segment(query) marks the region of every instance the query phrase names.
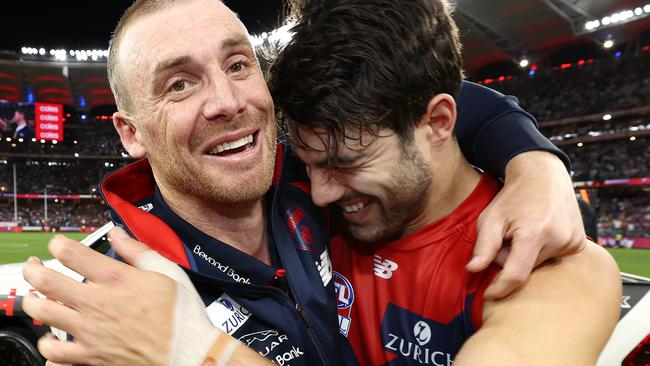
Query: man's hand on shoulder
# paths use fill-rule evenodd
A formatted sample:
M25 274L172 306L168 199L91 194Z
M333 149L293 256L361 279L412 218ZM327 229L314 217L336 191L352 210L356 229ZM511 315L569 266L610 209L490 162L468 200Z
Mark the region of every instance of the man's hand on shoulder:
M472 261L467 266L468 270L476 272L484 269L494 260L503 265L503 269L485 293L487 299L503 298L526 281L534 267L550 258L574 254L584 249L584 229L579 209L570 178L563 163L555 155L541 151L532 151L518 155L511 159L506 168L506 175L504 187L481 215L478 221L478 237Z

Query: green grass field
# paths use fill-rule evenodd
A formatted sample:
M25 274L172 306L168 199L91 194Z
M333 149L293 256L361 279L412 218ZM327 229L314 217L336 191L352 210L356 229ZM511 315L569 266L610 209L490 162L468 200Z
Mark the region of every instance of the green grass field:
M607 249L617 262L622 272L638 275L650 278L650 249L631 249L611 248Z
M48 259L52 258L47 249L48 240L56 234L54 233L0 233L0 264L12 263L25 261L29 256L37 256L42 259ZM83 233L66 233L63 235L76 240L80 240L89 234Z
M52 257L47 250L47 243L54 233L0 233L0 264L19 262L25 261L30 256L34 255L44 259L48 259ZM642 249L608 249L619 265L621 271L646 277L650 277L650 250ZM78 241L87 235L83 233L68 233L63 234Z

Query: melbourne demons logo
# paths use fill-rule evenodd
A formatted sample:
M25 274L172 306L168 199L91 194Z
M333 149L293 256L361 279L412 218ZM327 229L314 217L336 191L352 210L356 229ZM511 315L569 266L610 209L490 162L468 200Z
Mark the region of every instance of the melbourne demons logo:
M336 293L337 302L337 306L339 313L338 317L339 323L339 329L341 333L347 337L348 336L351 323L351 315L352 305L355 299L355 296L353 287L349 280L339 273L335 271L333 272L334 278L334 285Z
M285 217L288 229L291 237L294 241L298 249L301 250L313 253L314 251L313 244L314 246L314 239L311 228L307 223L308 217L305 212L300 206L295 205L285 212Z

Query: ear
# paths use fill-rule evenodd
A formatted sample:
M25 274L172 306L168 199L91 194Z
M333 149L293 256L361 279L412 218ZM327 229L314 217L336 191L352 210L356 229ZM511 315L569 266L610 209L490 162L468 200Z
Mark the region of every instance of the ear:
M422 118L418 127L422 127L427 128L427 136L434 145L438 145L450 138L453 134L457 113L455 100L450 94L436 94L428 103L426 112Z
M138 159L143 157L145 155L146 151L138 136L136 126L131 122L132 118L126 113L118 111L113 114L113 123L123 145L131 157Z

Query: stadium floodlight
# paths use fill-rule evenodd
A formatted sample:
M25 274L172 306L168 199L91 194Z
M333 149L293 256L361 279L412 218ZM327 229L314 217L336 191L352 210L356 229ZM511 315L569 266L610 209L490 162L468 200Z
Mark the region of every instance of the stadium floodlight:
M44 48L40 48L38 51L40 55L45 55L45 51L46 52Z
M612 48L614 45L614 41L612 40L607 40L603 43L603 47L607 49Z
M643 9L645 13L650 13L650 4L648 4L644 6Z
M612 115L610 114L605 114L602 118L603 120L608 121L612 119Z
M612 22L610 17L608 16L607 16L602 19L602 24L604 25L608 25L612 23L610 22Z
M527 58L523 58L519 63L519 66L523 68L526 68L529 64L529 60Z
M287 44L292 38L294 34L289 30L295 25L289 21L288 23L270 32L264 32L260 35L251 35L250 38L251 45L256 48L265 44L278 44L279 46L283 46Z
M21 49L21 53L24 54L28 53L27 52L27 48L26 47L22 47Z
M638 7L634 9L634 14L638 16L642 15L643 13L643 9L640 7Z

